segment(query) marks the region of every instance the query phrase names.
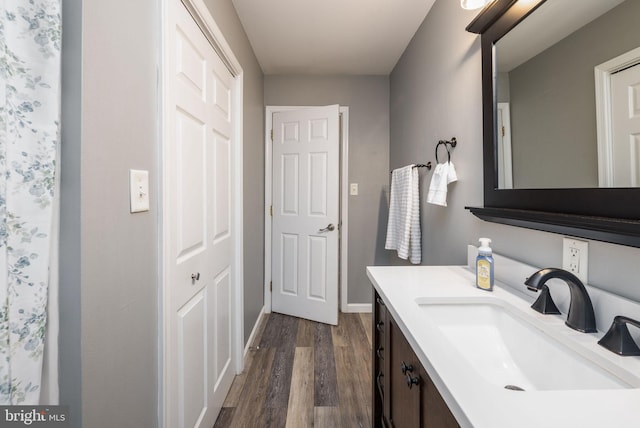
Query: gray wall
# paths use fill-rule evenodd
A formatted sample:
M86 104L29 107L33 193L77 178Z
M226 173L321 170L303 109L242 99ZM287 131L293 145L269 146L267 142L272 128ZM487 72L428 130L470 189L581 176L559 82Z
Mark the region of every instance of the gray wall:
M61 163L60 243L59 254L59 307L60 311L59 342L59 378L60 402L69 406L71 417L71 428L81 428L82 384L81 368L82 364L81 331L81 266L82 258L80 238L81 234L81 123L81 92L82 62L81 58L82 0L63 0L62 64Z
M453 155L460 180L450 188L448 208L428 207L423 202L423 264L462 264L466 262L466 244L477 245L478 236L492 237L494 250L535 266L562 266L562 236L553 234L480 221L464 210L464 206L482 206L481 107L481 89L479 36L468 34L464 30L476 13L461 10L457 1L438 0L391 75L391 166L395 167L426 154L432 159L433 144L437 138L457 135L459 144ZM640 275L640 249L589 241L589 284L640 302L640 287L636 284Z
M244 238L244 340L247 341L264 303L264 189L264 113L263 90L263 74L232 4L230 0L204 0L242 67L244 76L243 85L244 106L243 129L243 166L244 194L243 198L244 212L243 228Z
M590 23L510 72L511 123L514 182L515 188L598 187L598 167L594 67L639 46L640 42L640 32L637 28L637 19L640 14L640 1L628 0L598 19Z
M157 171L156 160L157 122L156 55L158 43L156 2L149 0L130 5L120 1L103 3L64 0L62 134L60 304L60 402L70 406L72 428L88 426L97 427L117 426L128 427L153 426L157 424L157 210L154 202L150 214L128 215L128 168L138 168L151 170L151 201L157 201L155 178ZM112 22L118 22L119 32L112 31Z
M64 0L63 57L61 224L60 260L60 402L70 406L73 427L152 427L158 424L158 296L157 259L159 250L158 233L158 111L159 107L157 72L160 41L158 2L154 0L97 2ZM262 304L263 190L258 184L263 176L263 76L229 0L208 5L244 69L245 214L245 338L254 326ZM150 170L151 211L129 215L128 172L130 168Z
M338 104L349 107L349 182L359 183L359 196L349 196L348 277L348 303L371 303L370 284L366 276L365 269L368 265L388 263L388 255L384 248L384 238L387 216L387 196L389 177L389 84L387 76L265 76L265 105L298 105L302 106Z
M473 17L473 12L461 10L459 2L448 0L437 0L391 74L390 99L391 126L390 167L394 168L411 163L435 162L434 150L438 140L456 137L459 143L452 153L452 159L458 174L458 181L448 185L447 208L426 203L426 192L430 183L432 172L421 171L421 191L422 263L427 265L462 264L466 259L466 244L477 240L477 223L463 207L467 205L477 206L482 204L482 135L480 46L478 37L463 30ZM446 159L446 152L441 146L439 156L441 162ZM392 260L394 264L406 264L394 256Z
M157 424L158 356L158 193L157 188L158 166L158 86L157 75L159 39L159 3L154 0L127 1L116 0L106 2L84 1L82 31L82 82L81 179L80 222L82 261L81 267L82 391L82 427L150 427ZM145 213L129 214L129 172L131 168L149 170L151 210Z

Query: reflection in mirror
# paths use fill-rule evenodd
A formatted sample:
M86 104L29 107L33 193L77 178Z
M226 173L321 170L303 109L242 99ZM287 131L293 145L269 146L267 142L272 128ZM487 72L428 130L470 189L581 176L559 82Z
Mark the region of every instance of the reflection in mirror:
M640 32L638 28L640 0L548 0L495 44L494 52L496 69L494 75L498 170L498 188L505 189L624 187L640 187L640 64ZM596 68L600 69L598 86L594 77Z

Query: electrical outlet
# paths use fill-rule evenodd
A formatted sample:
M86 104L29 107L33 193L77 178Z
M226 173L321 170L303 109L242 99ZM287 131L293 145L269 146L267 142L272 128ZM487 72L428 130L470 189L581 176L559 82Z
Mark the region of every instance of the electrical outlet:
M584 284L588 284L588 242L586 241L576 239L569 237L563 237L563 268L577 276Z

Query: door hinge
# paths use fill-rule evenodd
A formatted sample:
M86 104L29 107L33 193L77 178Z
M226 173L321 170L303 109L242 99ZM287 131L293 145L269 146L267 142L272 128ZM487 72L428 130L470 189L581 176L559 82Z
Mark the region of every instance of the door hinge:
M270 216L273 217L273 207L271 204L270 209Z
M273 130L272 128L270 132L271 142L273 142L274 134Z
M505 128L506 127L502 126L501 133L502 133L502 137L506 136L505 135Z
M272 292L272 281L270 281L270 292Z

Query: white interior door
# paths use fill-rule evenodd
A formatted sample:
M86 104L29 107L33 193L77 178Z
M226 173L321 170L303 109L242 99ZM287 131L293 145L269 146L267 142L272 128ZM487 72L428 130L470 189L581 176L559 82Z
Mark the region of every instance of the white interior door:
M338 318L339 163L339 105L273 113L273 185L272 264L272 311L336 325Z
M231 199L231 159L233 140L232 131L234 118L232 114L233 78L185 7L178 1L173 1L169 19L168 78L167 139L165 151L165 220L168 224L165 260L167 276L165 294L165 427L212 427L233 379L231 320L233 270L232 219L234 215Z
M613 133L613 143L614 187L640 187L640 64L631 67L611 75L611 100Z

